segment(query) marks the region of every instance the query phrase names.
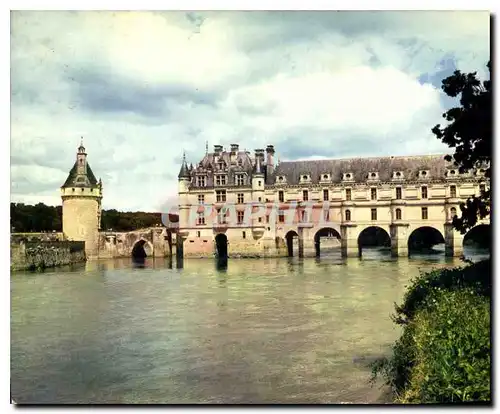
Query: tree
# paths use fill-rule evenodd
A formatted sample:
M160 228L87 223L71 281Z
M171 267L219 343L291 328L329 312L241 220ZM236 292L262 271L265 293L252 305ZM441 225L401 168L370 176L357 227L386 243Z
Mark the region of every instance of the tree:
M477 77L477 72L465 74L457 70L450 76L442 81L442 89L449 97L460 97L460 106L451 108L442 115L449 123L443 128L439 123L431 130L442 142L455 149L455 154L444 157L448 161L453 161L461 173L468 172L475 169L483 169L485 178L490 181L491 175L492 131L492 111L491 80L480 81ZM455 216L452 223L457 230L464 234L478 222L478 218L483 219L491 214L490 193L489 189L477 196L473 196L460 205L461 217ZM491 73L491 63L488 61L487 68Z

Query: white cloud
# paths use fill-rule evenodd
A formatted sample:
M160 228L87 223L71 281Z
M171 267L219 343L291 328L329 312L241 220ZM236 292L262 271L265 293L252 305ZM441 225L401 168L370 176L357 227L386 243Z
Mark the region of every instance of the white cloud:
M60 204L59 189L73 163L80 136L84 136L94 174L104 180L104 208L157 210L176 203L177 175L182 152L186 150L189 161L196 162L205 153L205 145L238 143L249 150L273 143L280 159L343 156L433 153L447 150L429 131L442 117L442 92L434 85L418 83L419 75L442 76L443 62L451 62L460 69L484 73L484 66L489 57L489 14L476 12L290 13L74 12L12 12L12 94L11 157L12 200Z

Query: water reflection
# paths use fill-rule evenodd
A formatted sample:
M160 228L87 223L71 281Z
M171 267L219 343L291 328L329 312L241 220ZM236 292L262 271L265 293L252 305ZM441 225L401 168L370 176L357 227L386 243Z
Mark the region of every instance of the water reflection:
M387 352L399 333L389 316L394 310L393 304L401 300L409 280L421 271L436 267L460 265L460 261L443 257L416 258L393 260L380 253L381 261L366 257L343 260L336 257L322 257L318 260L293 258L252 260L230 259L225 267L212 260L185 260L181 269L173 268L171 260L146 258L140 269L127 259L91 262L77 268L58 269L42 274L16 273L11 276L11 381L13 398L20 403L291 403L378 402L383 393L379 388L370 386L368 361Z

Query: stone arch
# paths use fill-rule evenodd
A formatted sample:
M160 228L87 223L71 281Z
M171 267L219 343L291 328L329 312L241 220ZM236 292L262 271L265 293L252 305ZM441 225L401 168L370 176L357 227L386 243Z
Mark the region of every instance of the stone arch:
M321 253L321 238L326 238L331 241L335 239L339 241L341 240L341 236L339 232L335 229L331 227L323 227L316 232L314 236L314 241L316 257L320 257Z
M483 249L487 248L491 248L491 224L478 224L472 228L464 235L463 242L463 247L468 246L481 248Z
M391 248L391 238L389 234L386 230L381 227L377 226L370 226L365 228L359 233L358 238L358 244L359 254L361 257L363 248L372 247Z
M148 241L141 238L134 243L131 253L131 256L135 259L143 259L149 256L152 257L153 255L153 248L152 244Z
M215 237L215 251L217 258L222 259L227 259L228 255L228 240L227 236L223 233L218 233Z
M426 253L424 254L440 253L440 249L439 251L432 248L438 244L445 244L445 239L441 231L434 227L430 226L422 226L413 230L410 234L408 238L408 254L415 253Z
M285 239L287 247L288 255L289 257L293 257L293 248L294 242L296 239L298 244L298 237L299 237L298 233L294 230L290 230L285 234Z

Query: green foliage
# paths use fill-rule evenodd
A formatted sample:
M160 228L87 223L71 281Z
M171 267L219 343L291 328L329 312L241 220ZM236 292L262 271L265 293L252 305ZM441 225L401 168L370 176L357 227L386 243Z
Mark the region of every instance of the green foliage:
M492 87L491 80L479 81L476 72L465 74L457 70L453 75L442 81L442 89L450 97L460 97L460 106L450 109L442 115L448 122L448 126L442 127L439 123L431 130L442 142L455 149L453 156L445 156L448 161L453 160L458 167L460 172L466 172L476 168L484 168L486 178L491 179L491 160L493 136L492 131ZM453 222L455 228L463 234L477 223L478 217L482 219L491 214L490 201L491 195L489 190L483 192L477 197L472 197L460 206L462 217L456 217ZM491 67L489 62L487 66L490 71Z
M404 403L432 403L486 401L490 401L490 326L491 262L487 260L462 268L437 270L421 275L413 281L406 294L402 306L396 306L395 322L403 326L403 333L393 347L393 355L389 358L380 359L372 365L372 381L381 375L394 392L397 401Z
M417 315L412 323L414 362L408 381L408 385L400 399L401 403L434 403L490 401L490 302L488 298L478 296L472 289L451 292L443 291L434 293L429 298L429 306Z
M16 233L62 231L62 206L48 206L41 203L34 205L26 205L22 203L11 203L11 225ZM140 228L153 227L162 224L161 219L161 213L133 212L121 212L113 209L111 210L103 210L101 220L101 228L104 230L125 231L135 230Z
M411 284L408 288L403 299L403 304L399 306L395 305L396 311L394 319L397 324L404 325L413 318L416 312L425 307L428 296L435 290L445 290L452 291L467 288L473 289L477 294L490 297L491 293L491 260L485 260L465 267L458 268L434 270L428 273L422 274L413 280Z

